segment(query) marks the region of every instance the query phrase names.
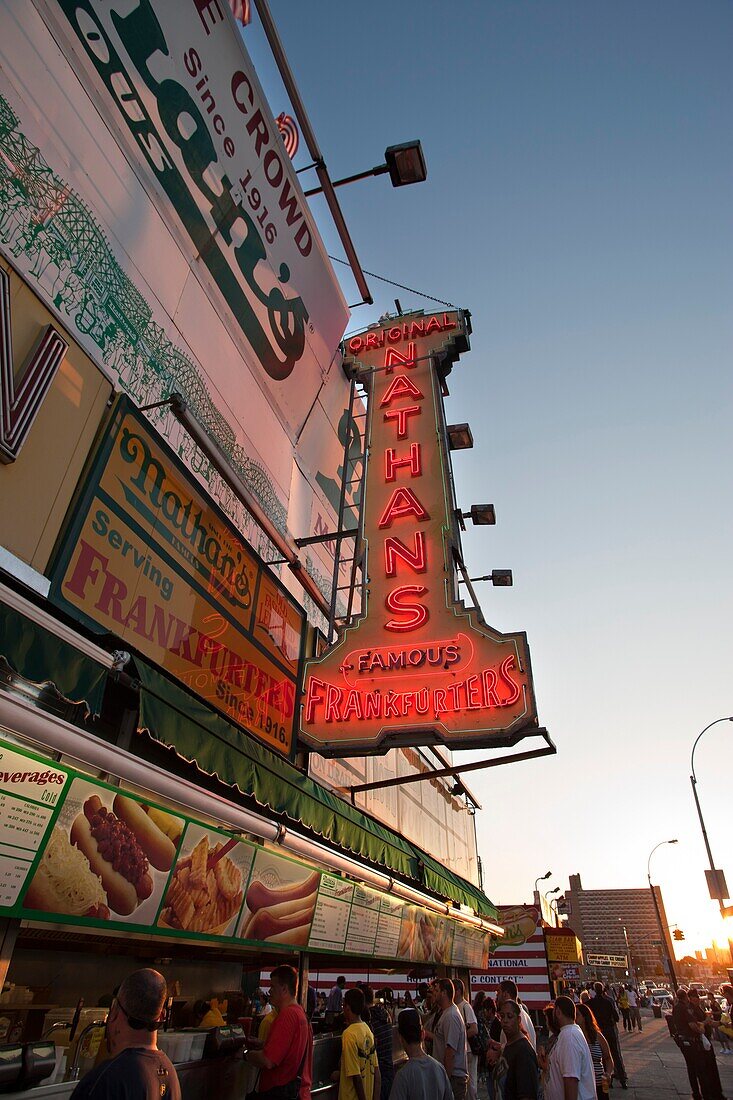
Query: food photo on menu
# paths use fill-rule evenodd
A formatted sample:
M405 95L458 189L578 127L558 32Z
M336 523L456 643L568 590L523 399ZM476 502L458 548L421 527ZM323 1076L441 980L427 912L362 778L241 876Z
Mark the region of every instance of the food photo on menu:
M267 849L260 849L257 853L236 938L303 947L307 944L317 899L321 875L309 867L271 852Z
M189 822L184 838L179 859L167 890L158 922L158 927L207 935L228 936L232 934L244 897L244 889L253 859L254 848L237 837L230 837L212 828Z
M26 909L86 918L149 925L153 923L170 870L174 863L183 827L183 819L126 795L76 777L72 783L67 798L47 843L40 862L26 892L23 903Z
M406 906L403 910L397 954L401 958L412 959L416 935L417 921L419 910L413 906Z
M411 957L413 961L443 963L449 961L450 929L448 921L440 915L423 911L417 911L416 916L415 929L413 936Z

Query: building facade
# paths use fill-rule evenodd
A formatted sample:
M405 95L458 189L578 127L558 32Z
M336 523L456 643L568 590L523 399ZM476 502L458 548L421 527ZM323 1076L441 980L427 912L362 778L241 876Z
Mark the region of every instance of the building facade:
M639 978L662 978L665 974L664 952L653 900L649 888L607 889L583 889L580 874L569 875L569 889L559 903L559 912L566 917L583 944L584 954L627 955L627 938L632 971ZM665 935L667 956L674 958L667 917L660 888L654 887Z

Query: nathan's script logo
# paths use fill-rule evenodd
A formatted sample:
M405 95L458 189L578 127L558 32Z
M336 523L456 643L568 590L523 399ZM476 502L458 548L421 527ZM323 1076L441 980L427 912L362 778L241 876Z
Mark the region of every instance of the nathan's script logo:
M300 297L287 297L283 291L290 279L289 265L269 263L266 242L273 245L278 232L260 192L252 186L251 171L231 184L194 93L205 103L197 89L206 84L199 55L193 47L186 51L183 61L192 91L177 78L186 79L172 56L163 31L149 0L120 5L126 14L110 11L108 17L135 71L128 72L95 10L104 6L91 0L58 0L61 7L112 98L147 163L179 215L199 257L203 260L265 371L275 380L287 379L304 353L308 311ZM291 186L280 156L284 151L277 127L271 134L262 110L256 106L252 82L243 70L232 74L230 94L244 121L240 139L251 142L253 156L260 160L276 206L282 211L299 254L308 257L313 241L296 193ZM222 135L223 117L217 113L212 124L221 137L222 156L233 159L240 135ZM268 290L261 286L256 272L259 264L276 269L278 284ZM142 82L155 98L159 125L154 122L136 88ZM263 328L253 306L258 303L266 312L269 329ZM210 35L211 27L204 19L204 5L198 5L204 31ZM210 115L211 91L206 90L206 111Z
M204 508L193 499L184 497L177 485L170 483L165 466L154 457L145 438L124 426L120 434L119 453L124 462L132 465L129 484L121 483L127 504L147 521L155 523L157 528L196 572L205 574L212 590L232 604L244 610L251 608L252 596L249 572L251 561L242 548L227 539L231 553L222 545L220 529L206 522ZM165 526L159 526L162 517Z

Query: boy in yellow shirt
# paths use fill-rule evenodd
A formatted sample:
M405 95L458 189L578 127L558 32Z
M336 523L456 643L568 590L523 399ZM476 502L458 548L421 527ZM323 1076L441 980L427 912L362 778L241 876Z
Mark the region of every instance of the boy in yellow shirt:
M379 1100L381 1084L374 1037L369 1027L362 1019L365 1009L364 993L359 989L355 988L347 991L344 996L343 1010L347 1026L342 1035L342 1050L340 1067L338 1100Z

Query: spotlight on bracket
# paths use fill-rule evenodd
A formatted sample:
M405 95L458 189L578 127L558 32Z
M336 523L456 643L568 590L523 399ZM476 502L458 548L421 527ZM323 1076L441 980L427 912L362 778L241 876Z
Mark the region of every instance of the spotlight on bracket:
M457 511L457 517L462 530L466 530L464 520L470 518L473 525L496 525L496 519L495 509L493 504L473 504L468 512Z
M449 448L451 451L469 449L473 448L473 438L469 424L456 424L447 426L447 431L449 442Z
M483 582L486 581L490 582L495 586L506 587L513 586L513 575L512 570L506 569L494 569L490 574L482 576L468 578L471 583ZM458 581L459 584L466 583L461 577Z

